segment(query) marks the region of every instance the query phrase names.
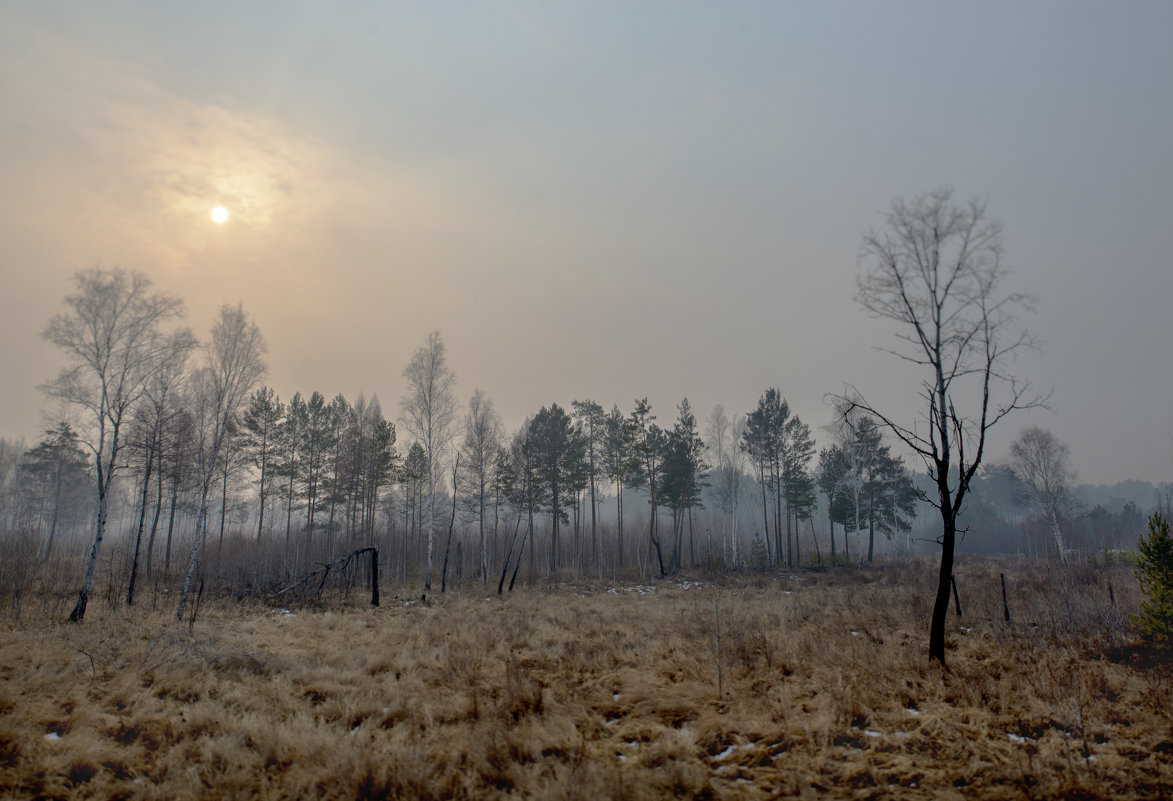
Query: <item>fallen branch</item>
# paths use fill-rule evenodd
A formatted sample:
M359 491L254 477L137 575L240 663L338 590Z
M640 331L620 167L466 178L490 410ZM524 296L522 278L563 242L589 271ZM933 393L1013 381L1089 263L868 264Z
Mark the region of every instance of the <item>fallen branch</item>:
M371 553L372 597L371 602L372 606L379 606L378 561L378 548L374 546L365 546L347 554L329 563L322 563L320 568L304 576L293 584L272 594L271 598L276 598L304 587L316 577L320 576L316 593L320 595L328 578L330 571L336 568L345 569L351 561L365 553Z

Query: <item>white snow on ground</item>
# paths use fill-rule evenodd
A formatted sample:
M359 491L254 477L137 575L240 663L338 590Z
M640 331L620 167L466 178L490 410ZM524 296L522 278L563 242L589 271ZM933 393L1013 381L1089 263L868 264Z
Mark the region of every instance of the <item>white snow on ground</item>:
M1025 737L1012 733L1008 733L1008 737L1010 741L1019 744L1021 744L1034 741L1030 738Z
M739 745L735 744L731 744L723 751L711 757L712 761L720 761L725 759L738 750L748 749L752 747L753 743L749 743Z
M905 709L906 713L912 716L917 716L921 713L917 709L909 707Z
M61 735L56 732L48 732L44 737L45 740L50 741L55 741L61 739Z

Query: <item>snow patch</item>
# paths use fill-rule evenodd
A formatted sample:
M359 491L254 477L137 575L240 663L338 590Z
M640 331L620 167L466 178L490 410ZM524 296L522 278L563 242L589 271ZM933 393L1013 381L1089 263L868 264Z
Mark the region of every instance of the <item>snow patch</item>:
M50 741L56 741L61 739L61 735L57 732L48 732L44 737L45 740Z
M905 709L906 713L911 716L919 716L920 712L918 709L912 708L910 707Z
M614 701L619 701L621 697L621 695L619 692L615 692L612 697Z
M874 730L866 729L864 732L865 736L874 738L878 738L884 736L881 732Z
M1012 733L1008 733L1008 737L1010 741L1019 744L1023 744L1029 742L1033 742L1032 738L1025 737Z

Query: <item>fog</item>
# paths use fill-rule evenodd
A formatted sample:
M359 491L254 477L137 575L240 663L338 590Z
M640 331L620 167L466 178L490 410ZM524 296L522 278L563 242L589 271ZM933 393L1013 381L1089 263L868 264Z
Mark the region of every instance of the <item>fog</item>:
M462 400L483 388L512 428L543 405L589 397L608 407L646 396L664 422L685 395L702 418L714 404L748 412L766 386L777 386L815 431L832 416L824 396L855 384L876 404L911 418L916 401L915 375L875 347L891 345L892 331L853 302L862 231L881 224L891 199L952 185L960 198L981 197L1001 222L1014 287L1038 296L1038 311L1025 320L1043 344L1014 367L1051 398L1050 407L1006 420L990 448L996 461L1022 425L1042 424L1068 444L1081 482L1164 481L1172 472L1168 300L1173 294L1167 193L1173 179L1169 31L1173 7L1157 3L759 3L730 7L663 2L628 8L538 3L464 7L293 4L45 4L5 4L0 14L0 435L34 441L54 417L36 387L55 375L60 357L39 336L78 271L101 263L139 270L188 304L187 324L204 336L220 304L243 302L270 342L270 384L281 394L378 395L389 415L397 408L403 367L430 330L442 332ZM222 225L209 216L217 204L230 212Z

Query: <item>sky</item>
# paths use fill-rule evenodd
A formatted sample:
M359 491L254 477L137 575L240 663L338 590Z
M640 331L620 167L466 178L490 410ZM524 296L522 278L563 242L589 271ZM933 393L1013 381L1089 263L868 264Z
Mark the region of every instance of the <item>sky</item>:
M869 317L854 300L863 231L881 225L892 200L951 186L959 199L980 198L1003 227L1010 288L1034 294L1037 308L1022 320L1042 344L1012 366L1050 399L1050 409L1025 412L998 425L987 458L999 462L1022 427L1041 424L1067 443L1081 482L1173 479L1173 373L1169 359L1173 289L1173 4L1165 2L661 2L636 3L10 2L0 9L0 436L35 441L54 413L36 387L54 376L62 359L40 336L80 269L116 265L146 273L159 290L185 299L187 325L204 337L222 303L243 303L270 343L268 384L280 394L377 395L387 416L397 418L404 365L432 329L443 336L461 400L484 389L510 429L543 406L586 398L627 411L642 396L669 425L683 396L703 419L718 402L730 413L749 411L766 387L777 386L822 442L832 413L826 397L851 385L898 420L916 415L916 374L878 348L895 346L891 327ZM231 216L220 226L209 215L218 204Z

